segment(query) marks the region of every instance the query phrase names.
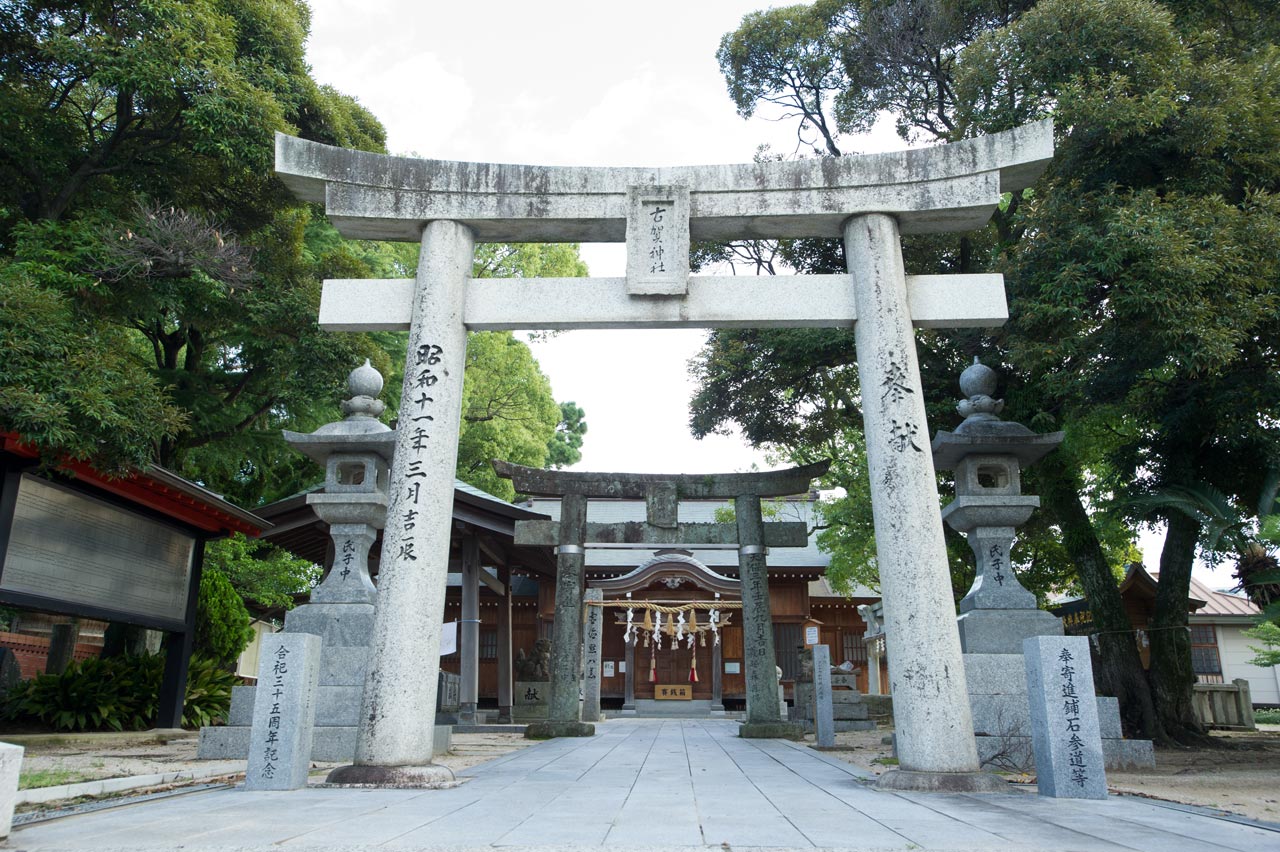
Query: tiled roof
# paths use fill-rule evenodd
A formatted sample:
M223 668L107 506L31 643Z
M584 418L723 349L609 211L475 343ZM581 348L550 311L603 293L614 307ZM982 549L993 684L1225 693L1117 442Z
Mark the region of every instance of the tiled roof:
M1193 577L1190 582L1190 593L1192 597L1206 601L1206 605L1196 611L1193 615L1197 620L1219 616L1257 616L1260 612L1259 608L1246 597L1225 592L1214 591Z

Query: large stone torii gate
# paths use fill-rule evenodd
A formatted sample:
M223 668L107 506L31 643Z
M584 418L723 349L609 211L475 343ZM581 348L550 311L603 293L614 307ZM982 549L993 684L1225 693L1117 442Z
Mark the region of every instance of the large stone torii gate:
M882 785L916 789L988 789L978 764L953 605L912 327L993 327L1008 318L1000 275L907 276L902 263L900 234L964 231L984 226L1004 193L1029 187L1053 156L1052 125L1046 120L997 134L926 149L816 160L673 168L559 168L401 158L337 148L282 135L276 136L276 171L301 199L321 203L342 235L365 239L420 240L422 250L415 281L325 281L320 325L335 330L410 330L383 553L372 659L364 690L355 762L332 773L333 782L431 785L450 778L449 770L430 763L438 646L447 575L447 551L467 330L694 327L854 327L886 629L896 639L890 662L900 769L882 776ZM849 275L775 277L689 276L689 241L804 237L843 238ZM627 241L626 278L470 280L474 242Z

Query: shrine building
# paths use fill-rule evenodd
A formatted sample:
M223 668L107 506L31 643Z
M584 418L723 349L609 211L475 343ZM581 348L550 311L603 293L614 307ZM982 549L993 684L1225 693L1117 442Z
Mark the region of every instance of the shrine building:
M741 710L746 700L737 548L641 550L592 545L586 551L585 586L602 592L605 603L601 664L601 703L607 713L662 713L702 715L721 710ZM536 640L551 638L555 614L556 560L551 546L515 546L514 523L518 520L559 520L560 500L539 497L522 506L510 504L456 480L449 580L443 621L463 623L463 540L475 538L480 561L477 660L479 709L508 708L509 692L499 687L518 679L511 661L504 665L500 648L508 611L512 658L533 655ZM832 663L850 662L859 669L859 690L870 692L864 636L866 626L856 607L880 600L873 590L858 587L850 598L835 591L824 576L830 557L819 550L812 536L805 547L771 549L767 559L775 654L788 700L800 665L798 651L814 638L831 649ZM264 537L295 553L331 567L333 555L327 529L299 495L258 511L277 526ZM642 522L645 518L645 500L592 498L588 505L588 519L600 523ZM655 614L633 609L632 622L640 640L626 643L628 600L665 605L673 609L695 602L724 602L713 631L709 608L662 616L660 647ZM777 520L802 522L812 528L815 493L772 501ZM682 521L708 524L733 507L728 501L682 500L678 509ZM456 650L441 657L441 669L457 675L463 671L465 647L458 641ZM370 555L370 570L376 580L381 543L375 543ZM886 662L878 682L888 684ZM509 578L509 610L505 590Z

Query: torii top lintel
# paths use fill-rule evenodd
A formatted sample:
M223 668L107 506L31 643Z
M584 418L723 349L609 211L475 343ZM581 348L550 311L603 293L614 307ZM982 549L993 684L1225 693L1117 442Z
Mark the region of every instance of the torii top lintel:
M655 474L576 472L530 468L495 459L491 463L499 476L510 479L518 492L530 495L554 497L577 493L586 497L637 499L645 498L661 487L674 486L674 497L692 499L731 499L743 495L754 495L760 497L779 497L805 493L813 479L823 476L831 464L826 460L808 465L775 471L715 474Z
M327 214L341 233L352 238L417 241L426 221L448 219L468 225L479 242L621 242L627 239L627 218L637 210L636 192L647 188L684 193L689 235L693 240L840 237L843 222L851 215L874 212L895 215L902 233L927 233L971 230L984 225L1004 193L1027 187L1039 176L1053 155L1053 127L1050 119L1002 132L945 145L895 152L782 162L655 168L559 167L463 162L391 156L334 147L281 134L276 134L276 173L302 199L325 204Z

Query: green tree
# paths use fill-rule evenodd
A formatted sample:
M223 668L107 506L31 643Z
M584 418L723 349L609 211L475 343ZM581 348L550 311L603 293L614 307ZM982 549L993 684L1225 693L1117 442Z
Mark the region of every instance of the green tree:
M0 267L0 299L21 276L57 294L88 328L111 335L80 348L109 347L113 357L89 360L76 375L50 368L38 349L14 348L23 357L0 365L0 385L42 371L43 400L69 397L74 386L116 388L126 363L131 374L152 373L112 411L78 422L84 446L102 446L104 460L127 438L129 461L155 460L249 505L298 490L309 470L278 438L281 426L306 430L334 417L343 376L365 356L384 367L387 357L373 335L322 335L315 323L321 277L366 277L393 265L399 251L341 241L328 223L298 202L272 173L273 134L279 130L361 149L382 150L385 135L377 120L352 100L312 81L304 58L309 10L294 0L156 0L142 4L13 0L0 18L0 212L0 254L17 262ZM39 408L30 400L0 411L0 426L41 442L57 436L30 415ZM130 403L158 385L148 407ZM118 413L128 410L139 422L122 423Z
M307 591L320 577L320 567L309 561L295 557L271 543L247 538L244 534L237 533L228 538L206 543L204 569L223 575L241 597L262 607L290 609L294 606L294 595Z
M0 350L6 354L0 365L0 428L16 432L42 450L52 462L65 457L92 461L107 471L148 463L157 444L176 435L185 426L186 414L171 403L158 380L136 356L130 333L79 307L59 286L69 277L59 266L47 262L0 259Z
M543 467L560 418L560 411L553 398L549 382L539 369L528 346L508 332L483 332L469 334L467 346L467 364L463 389L462 420L458 451L458 477L498 497L510 500L516 495L510 481L497 477L489 463L494 458L534 467Z
M252 619L241 598L229 579L219 571L211 570L202 574L198 599L194 651L217 661L219 665L226 667L233 666L236 660L253 638L253 631L250 626Z
M1250 645L1250 649L1257 655L1250 661L1252 665L1263 667L1271 667L1280 665L1280 626L1272 621L1266 621L1251 629L1244 631L1245 635L1262 643L1261 647Z
M584 410L571 400L559 403L561 418L549 443L546 464L553 468L561 468L570 466L581 460L581 449L587 429Z
M81 209L128 210L135 195L156 198L184 208L219 211L219 219L242 234L265 224L288 196L271 174L274 131L291 129L315 140L381 150L386 137L379 123L350 99L315 83L310 77L303 48L311 18L306 5L288 0L149 0L143 4L103 0L11 0L0 20L0 147L0 204L8 226L19 220L61 219Z
M803 100L831 111L811 128L835 128L824 149L840 151L838 133L865 129L882 110L892 113L904 138L952 141L1053 114L1059 137L1055 161L1036 189L1007 199L983 233L903 241L910 271L1004 271L1013 320L989 343L973 332L918 334L928 399L972 353L1003 362L1008 416L1041 430L1066 429L1067 442L1028 477L1058 530L1102 633L1101 687L1120 697L1127 727L1153 737L1192 738L1198 729L1190 713L1191 668L1185 630L1189 576L1201 530L1193 518L1168 515L1154 647L1149 691L1115 585L1114 527L1154 518L1126 508L1138 494L1204 480L1251 507L1278 455L1274 411L1280 398L1276 354L1276 269L1277 93L1275 25L1258 3L1225 7L1121 0L1029 4L863 1L796 7L760 14L822 21L827 33L808 41L838 60L841 73L824 75L819 99L787 38L751 38L743 48L761 55L750 63L724 63L732 39L751 32L751 20L722 43L721 58L733 97ZM802 363L733 358L739 332L714 335L701 362L710 367L695 405L694 431L737 419L746 404L726 404L726 389L753 384L751 399L776 411L778 425L810 418L809 397L777 377L799 374L806 382L853 361L833 351L807 372ZM839 271L839 249L780 246L802 271ZM763 76L733 76L747 67L774 69ZM744 422L765 423L772 416L757 409Z

